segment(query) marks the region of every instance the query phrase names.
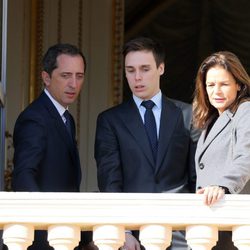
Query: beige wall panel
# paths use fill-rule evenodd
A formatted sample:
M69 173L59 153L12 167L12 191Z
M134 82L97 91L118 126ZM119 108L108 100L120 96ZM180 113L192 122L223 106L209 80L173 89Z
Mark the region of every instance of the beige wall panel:
M58 33L57 29L58 27L58 1L54 0L44 0L44 26L43 24L44 34L43 38L44 42L44 46L43 50L46 51L48 47L49 47L54 44L57 43Z
M85 128L81 134L80 151L81 154L86 157L83 161L85 178L83 184L83 190L90 191L97 191L96 168L96 164L94 158L94 142L95 136L96 120L98 113L107 108L110 102L111 80L111 60L112 38L112 0L93 0L89 2L89 13L84 12L88 15L89 29L88 33L89 39L87 61L88 59L87 78L86 85L82 93L83 97L82 106L83 110L81 118L81 124L81 128Z
M6 101L7 130L12 134L15 121L20 111L24 109L28 103L29 87L28 89L29 77L29 28L30 30L29 1L27 0L8 0L8 20L7 55L7 83L6 90L7 96Z

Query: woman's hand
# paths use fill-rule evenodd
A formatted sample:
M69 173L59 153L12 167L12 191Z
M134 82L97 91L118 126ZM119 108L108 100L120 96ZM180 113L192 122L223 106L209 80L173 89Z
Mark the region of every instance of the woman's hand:
M208 186L197 190L196 193L199 194L204 194L204 204L208 205L208 206L212 205L219 200L225 195L225 189L223 187L217 186Z

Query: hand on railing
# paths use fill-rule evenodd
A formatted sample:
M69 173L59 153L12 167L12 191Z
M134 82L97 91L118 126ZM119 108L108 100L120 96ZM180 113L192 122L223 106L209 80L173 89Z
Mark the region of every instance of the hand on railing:
M217 186L206 186L208 187L201 188L196 191L197 194L203 194L204 196L204 204L208 205L208 206L212 205L219 200L225 195L225 189L223 187Z

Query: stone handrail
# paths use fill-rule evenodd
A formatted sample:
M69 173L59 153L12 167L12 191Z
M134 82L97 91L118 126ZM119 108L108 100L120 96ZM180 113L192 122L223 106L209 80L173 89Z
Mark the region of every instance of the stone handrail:
M228 230L233 232L232 240L239 250L250 250L250 195L226 195L224 199L210 207L203 204L203 196L194 194L178 194L162 193L158 194L140 193L46 193L11 192L0 192L0 227L3 231L3 240L10 250L23 250L32 244L35 229L48 230L48 242L57 250L69 250L77 246L80 239L80 231L93 230L93 240L100 250L115 250L124 244L125 230L140 230L140 241L148 250L162 250L171 244L171 230L185 230L187 242L193 250L209 250L216 244L219 230Z

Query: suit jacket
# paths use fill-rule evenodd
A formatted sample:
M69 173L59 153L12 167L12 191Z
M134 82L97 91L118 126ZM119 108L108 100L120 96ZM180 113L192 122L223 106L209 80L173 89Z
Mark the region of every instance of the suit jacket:
M190 124L184 124L192 119L185 119L181 109L163 95L162 98L162 106L160 126L157 161L155 165L150 146L142 120L137 107L132 98L127 102L105 111L98 116L97 123L95 147L95 157L97 164L98 184L100 191L109 192L185 192L194 191L195 187L194 147L196 143L191 139ZM191 111L191 105L189 105L187 110ZM188 106L183 105L184 109Z
M218 185L227 187L230 193L249 193L250 183L249 184L250 174L250 102L244 102L239 107L235 114L232 113L228 110L224 111L218 118L211 129L206 138L205 137L207 130L204 130L201 135L197 147L196 156L195 156L197 175L197 187L203 187L209 185Z
M66 192L78 192L81 178L81 171L79 157L75 139L71 138L61 117L57 110L47 95L43 92L40 97L27 107L19 116L16 122L14 130L14 167L12 184L14 191ZM73 126L72 132L75 138L75 127L73 118L71 115L71 122Z

